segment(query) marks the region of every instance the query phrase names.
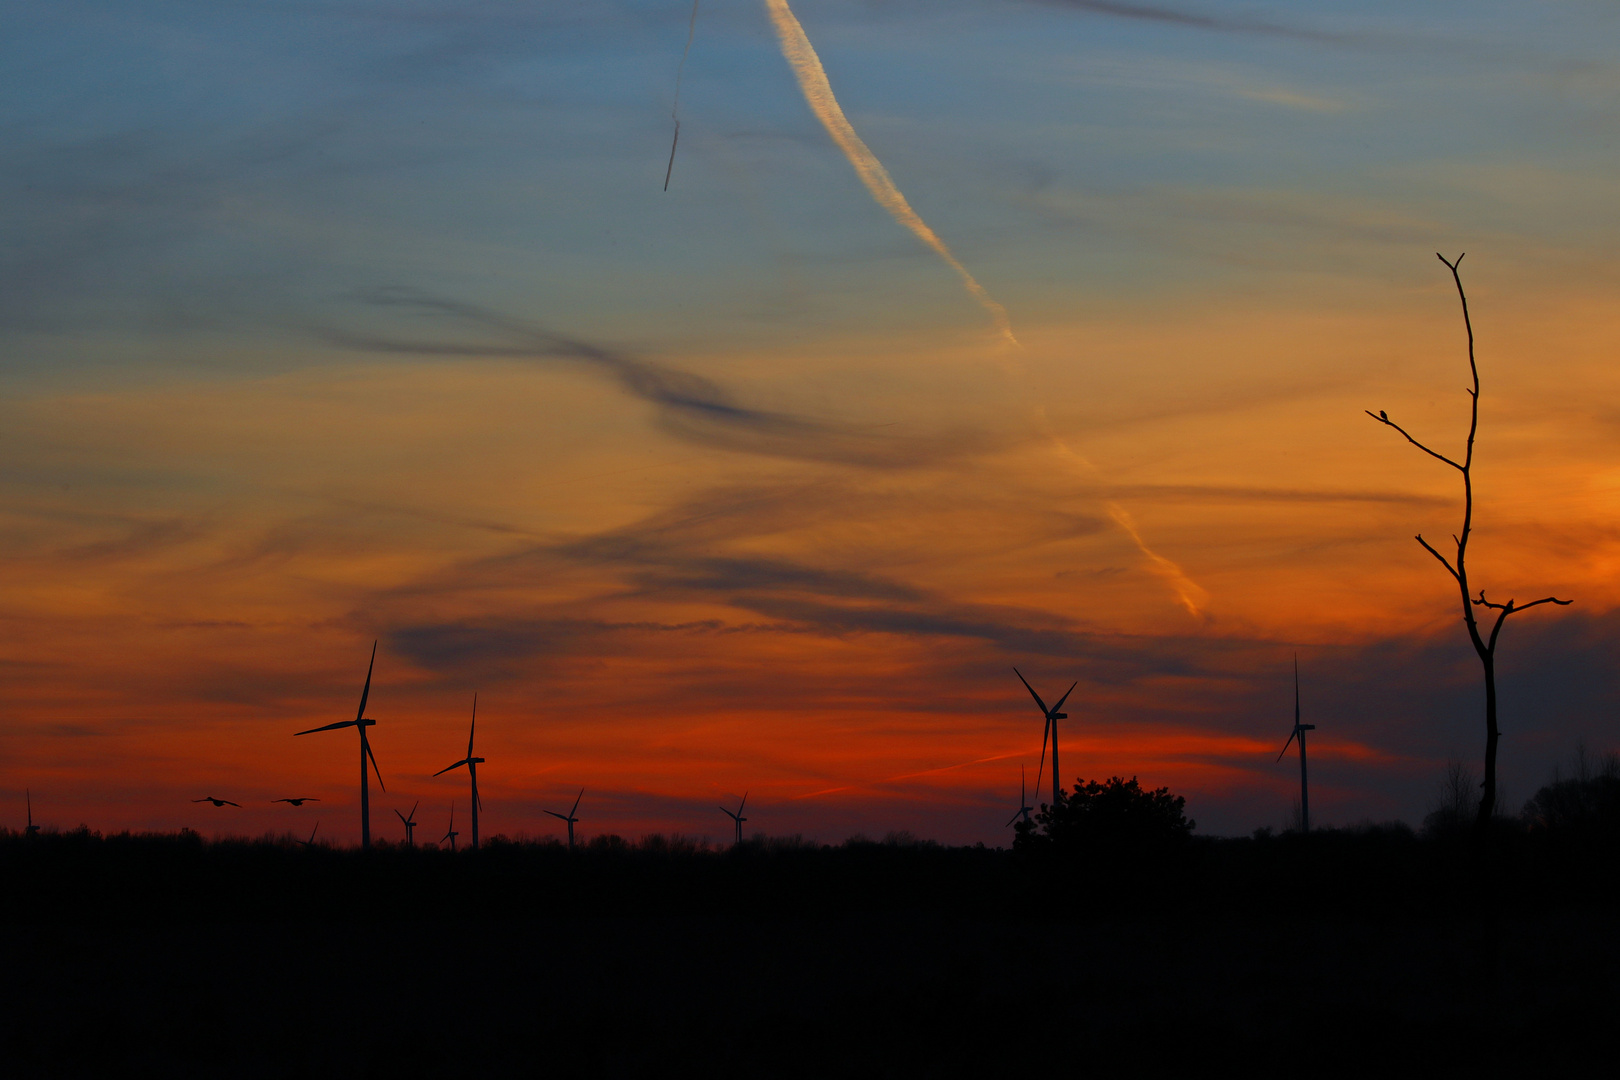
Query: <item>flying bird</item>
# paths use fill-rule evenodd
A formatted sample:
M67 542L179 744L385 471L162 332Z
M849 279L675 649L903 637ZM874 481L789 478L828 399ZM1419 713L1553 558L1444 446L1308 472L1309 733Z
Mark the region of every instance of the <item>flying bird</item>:
M271 800L272 803L283 802L288 803L296 807L300 806L304 803L310 801L322 801L317 798L311 797L303 797L301 798L286 798Z
M210 802L216 807L220 807L228 805L240 808L240 804L227 800L217 798L210 796L198 799L190 800L194 803Z

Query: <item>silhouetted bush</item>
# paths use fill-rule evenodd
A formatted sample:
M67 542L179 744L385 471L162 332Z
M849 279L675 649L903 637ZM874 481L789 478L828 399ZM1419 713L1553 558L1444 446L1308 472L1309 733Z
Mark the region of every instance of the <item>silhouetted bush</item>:
M1101 782L1077 780L1072 792L1062 792L1056 805L1044 805L1033 819L1018 822L1014 849L1025 852L1082 855L1116 860L1150 858L1185 849L1196 823L1184 815L1185 799L1164 788L1149 791L1140 786L1136 776L1127 781L1117 776Z

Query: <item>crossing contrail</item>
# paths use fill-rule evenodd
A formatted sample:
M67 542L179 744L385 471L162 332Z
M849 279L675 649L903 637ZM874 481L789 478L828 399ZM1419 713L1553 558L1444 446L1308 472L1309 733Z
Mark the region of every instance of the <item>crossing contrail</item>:
M673 167L680 128L680 123L678 113L681 84L684 73L684 67L695 33L695 22L698 11L699 0L694 0L689 23L689 33L678 68L671 113L674 126L671 149L663 189L667 192Z
M989 313L999 335L1016 346L1006 309L991 297L941 239L912 208L876 156L854 130L834 96L822 64L786 0L766 0L785 57L792 68L809 106L845 155L876 201L902 225L911 231L959 275L967 291Z

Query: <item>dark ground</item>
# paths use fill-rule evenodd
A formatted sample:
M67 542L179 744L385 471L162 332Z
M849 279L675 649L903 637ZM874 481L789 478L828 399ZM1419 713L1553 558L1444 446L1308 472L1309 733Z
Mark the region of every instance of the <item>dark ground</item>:
M1620 934L1611 852L1513 841L1495 855L1487 878L1466 845L1417 840L1397 831L1203 843L1174 865L1034 865L1012 853L903 844L759 845L728 855L661 846L568 852L552 846L496 845L476 854L304 851L290 844L206 843L193 838L1 837L0 1051L11 1075L320 1076L628 1076L701 1071L710 1076L1009 1075L1040 1067L1211 1070L1223 1062L1253 1073L1503 1072L1607 1061L1620 985ZM1496 975L1487 961L1483 880L1500 902Z

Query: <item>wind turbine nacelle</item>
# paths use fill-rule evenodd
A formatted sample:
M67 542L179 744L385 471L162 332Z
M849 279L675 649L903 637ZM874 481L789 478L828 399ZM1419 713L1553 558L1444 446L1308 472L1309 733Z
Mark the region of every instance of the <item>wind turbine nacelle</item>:
M375 726L376 722L374 719L364 718L357 723L361 726Z
M1059 713L1052 713L1049 718L1053 720L1067 719L1069 714L1057 712Z
M480 758L470 758L466 760L471 764L484 763L486 759Z

